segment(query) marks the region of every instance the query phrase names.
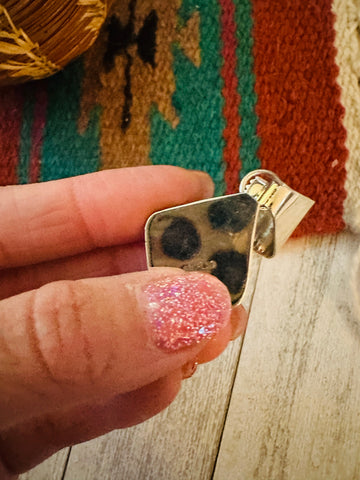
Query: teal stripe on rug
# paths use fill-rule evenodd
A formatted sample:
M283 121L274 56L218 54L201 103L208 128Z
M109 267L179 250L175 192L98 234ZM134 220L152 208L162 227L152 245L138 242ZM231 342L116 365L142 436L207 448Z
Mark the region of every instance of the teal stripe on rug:
M212 177L216 186L216 194L222 194L225 190L224 173L225 167L222 156L224 141L222 135L225 124L222 114L223 100L221 92L223 85L223 81L220 74L223 61L220 53L222 49L220 16L221 12L218 0L183 0L179 15L179 23L182 27L195 11L199 11L200 17L200 34L201 64L198 68L186 57L178 45L173 46L174 64L174 71L176 82L176 90L172 100L180 120L178 126L174 129L163 117L155 106L151 119L151 147L150 156L153 164L165 164L178 165L191 169L199 169L208 172Z
M241 119L241 123L239 131L241 140L240 157L242 164L242 168L240 174L241 178L254 169L261 168L261 163L257 155L257 151L260 144L260 140L256 133L258 118L255 109L257 101L257 96L255 92L255 75L253 71L254 62L253 53L253 35L252 2L248 0L237 1L235 19L237 26L237 38L238 42L237 51L237 59L238 91L241 97L239 111Z
M40 176L41 181L45 181L84 174L98 170L100 162L100 129L99 125L100 113L100 108L94 108L91 113L88 127L84 133L80 134L78 130L78 120L80 109L81 89L83 74L83 61L79 60L68 66L61 72L48 80L48 101L47 120L44 132L44 137Z
M31 154L32 136L33 117L35 105L35 96L31 90L27 88L26 92L24 105L20 138L19 158L18 171L18 184L25 184L29 183Z

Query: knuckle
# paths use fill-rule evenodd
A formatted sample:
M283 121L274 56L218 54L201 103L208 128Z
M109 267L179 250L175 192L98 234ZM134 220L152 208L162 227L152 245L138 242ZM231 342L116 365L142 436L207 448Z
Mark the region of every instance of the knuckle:
M33 351L43 372L57 384L77 384L92 380L93 364L92 351L83 312L86 294L80 282L62 281L48 284L36 291L29 316L29 336L32 342Z
M71 199L75 214L78 220L78 224L82 227L83 234L87 239L88 243L92 248L96 248L99 246L97 240L96 235L94 231L91 227L91 225L86 216L85 211L79 199L76 186L74 179L70 180L68 184L69 186L69 194Z

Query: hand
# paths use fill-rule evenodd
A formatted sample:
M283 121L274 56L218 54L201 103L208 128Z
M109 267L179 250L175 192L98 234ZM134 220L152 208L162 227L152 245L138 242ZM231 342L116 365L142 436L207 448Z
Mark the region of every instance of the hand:
M213 192L212 182L207 175L174 167L150 166L107 171L41 184L0 187L0 478L6 478L30 468L63 447L93 438L116 428L122 428L144 421L170 404L179 390L184 373L196 359L200 364L217 356L233 336L244 332L247 315L242 308L231 310L230 300L226 287L213 276L167 268L146 269L143 236L144 223L153 211L209 197ZM182 325L170 322L176 314L184 320ZM199 325L207 327L207 332L199 334ZM171 295L170 304L163 299Z

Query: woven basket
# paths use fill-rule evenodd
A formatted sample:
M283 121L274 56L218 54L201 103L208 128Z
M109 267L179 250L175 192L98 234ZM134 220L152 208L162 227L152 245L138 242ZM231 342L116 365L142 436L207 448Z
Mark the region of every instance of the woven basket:
M39 79L51 75L59 70L90 47L95 40L104 21L109 7L112 0L0 0L0 85L23 82L28 80Z

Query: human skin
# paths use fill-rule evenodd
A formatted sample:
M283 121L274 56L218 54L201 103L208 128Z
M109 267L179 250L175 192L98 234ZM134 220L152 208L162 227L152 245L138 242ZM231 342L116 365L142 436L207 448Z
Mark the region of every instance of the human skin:
M212 181L206 174L167 166L148 166L106 171L42 184L0 187L0 478L9 479L39 463L63 447L85 441L117 428L124 428L144 421L168 406L175 397L192 364L207 362L220 354L231 339L243 333L246 327L247 315L242 307L232 308L227 290L221 282L209 274L188 273L172 268L146 268L143 238L144 223L154 211L210 197L214 194ZM175 286L178 290L177 305L170 310L162 309L163 293L173 292ZM175 330L168 317L178 314L185 322L183 330ZM196 326L200 323L211 326L206 336L201 336ZM209 304L209 315L205 314L201 308L201 297ZM153 308L157 303L162 313Z

